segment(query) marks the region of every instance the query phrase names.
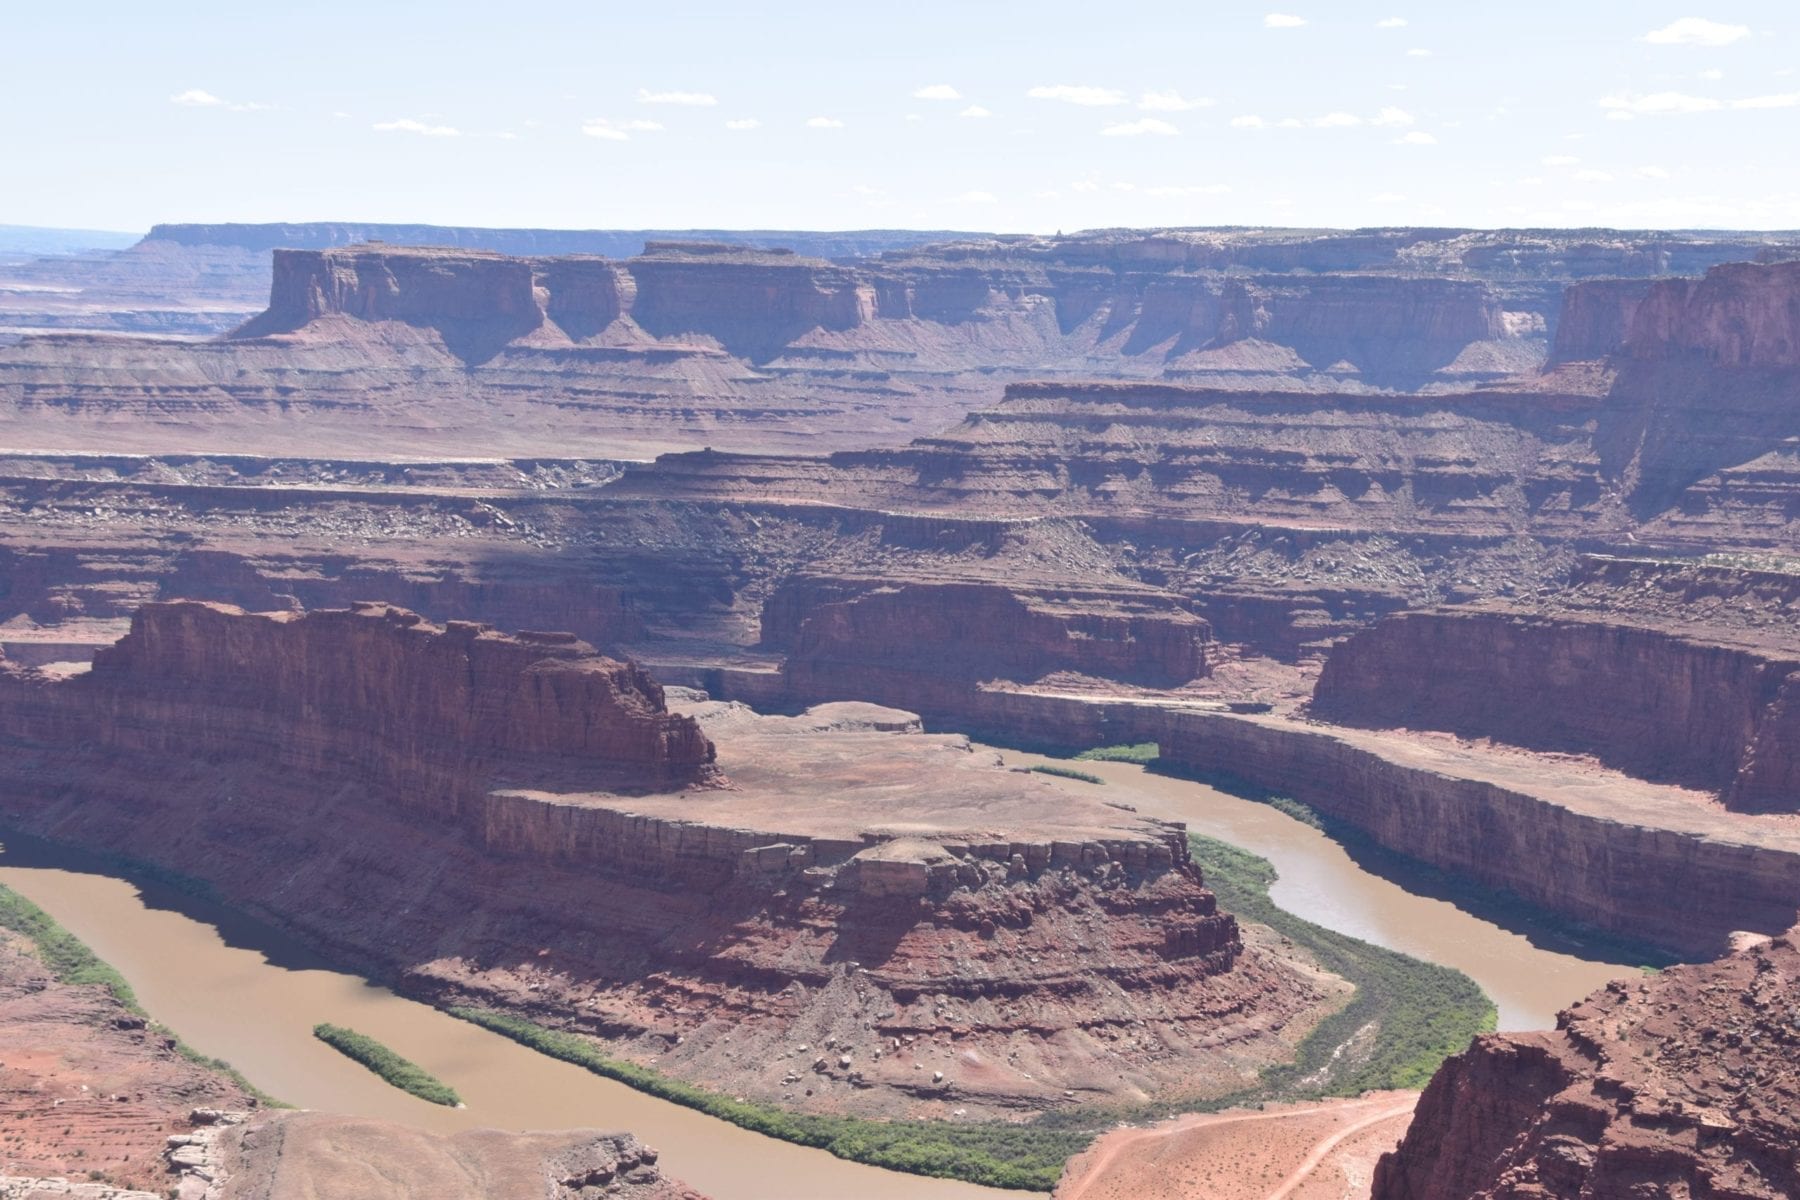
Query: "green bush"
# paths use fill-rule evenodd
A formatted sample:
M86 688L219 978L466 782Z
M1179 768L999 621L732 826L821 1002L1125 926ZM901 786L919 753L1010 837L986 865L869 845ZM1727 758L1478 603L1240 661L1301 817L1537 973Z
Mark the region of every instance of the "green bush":
M1072 779L1092 784L1101 785L1105 783L1104 779L1091 773L1072 768L1048 764L1039 764L1031 766L1030 770L1048 775Z
M1055 1185L1066 1159L1086 1148L1097 1131L1048 1128L1035 1124L886 1121L797 1113L762 1103L737 1100L661 1074L643 1066L607 1057L582 1036L540 1026L526 1019L474 1008L451 1008L451 1014L512 1039L535 1050L640 1090L767 1136L828 1151L841 1158L910 1173L958 1179L995 1187L1047 1192Z
M1158 760L1160 752L1159 744L1155 742L1134 743L1091 748L1074 756L1079 761L1119 761L1146 765Z
M316 1037L369 1069L388 1083L428 1102L450 1107L458 1106L462 1103L456 1092L420 1067L368 1036L347 1028L327 1023L319 1023L312 1029Z

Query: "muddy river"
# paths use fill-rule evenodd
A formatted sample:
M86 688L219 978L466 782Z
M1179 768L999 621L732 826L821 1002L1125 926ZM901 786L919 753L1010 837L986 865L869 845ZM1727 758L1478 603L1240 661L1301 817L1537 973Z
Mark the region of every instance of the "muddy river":
M959 1200L1020 1194L885 1172L763 1137L563 1064L335 968L265 925L156 885L141 886L110 875L85 859L14 838L0 864L0 881L34 900L124 974L148 1011L204 1053L226 1059L266 1091L298 1106L379 1117L444 1131L473 1127L626 1129L662 1151L669 1170L719 1200L843 1200ZM1265 805L1234 798L1200 784L1157 776L1131 764L1083 764L1108 780L1109 797L1270 858L1281 875L1272 895L1281 906L1319 924L1465 971L1499 1004L1503 1029L1547 1027L1556 1010L1631 967L1545 946L1437 899L1416 895L1363 869L1325 835ZM429 1105L392 1088L310 1036L320 1020L344 1024L372 1035L455 1087L468 1106L458 1111ZM1008 750L1009 762L1040 761ZM1095 785L1058 780L1073 789Z
M1193 832L1235 845L1270 860L1280 875L1270 894L1280 907L1309 921L1422 959L1457 968L1475 979L1496 1003L1503 1031L1553 1028L1555 1013L1616 977L1637 974L1637 964L1610 961L1602 950L1584 946L1556 930L1521 921L1518 929L1505 928L1442 899L1417 894L1364 868L1327 835L1269 806L1223 793L1203 784L1157 775L1130 763L1081 762L1079 768L1106 779L1107 799L1129 804L1146 815L1181 821ZM1010 763L1031 764L1057 761L1009 750L999 752ZM1058 779L1067 788L1092 789L1095 784Z

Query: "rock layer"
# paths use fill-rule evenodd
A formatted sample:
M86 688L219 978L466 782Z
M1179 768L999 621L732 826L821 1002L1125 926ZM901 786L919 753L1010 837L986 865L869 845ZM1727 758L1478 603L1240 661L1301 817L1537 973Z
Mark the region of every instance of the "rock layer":
M430 997L503 1007L610 1040L616 1051L701 1083L824 1110L933 1113L953 1103L998 1112L1054 1106L1067 1090L1094 1096L1235 1087L1249 1069L1282 1056L1334 994L1330 985L1243 943L1190 862L1182 832L991 765L959 739L921 735L911 715L829 705L797 718L760 717L732 704L667 713L661 690L634 667L597 658L566 635L501 636L468 624L439 629L384 605L328 613L247 615L214 605L174 602L141 609L129 636L71 678L8 666L0 676L0 735L8 742L0 807L26 829L190 874L337 954ZM840 1048L810 1067L791 1047L831 1038ZM266 888L269 861L283 862L283 888Z
M1616 982L1561 1014L1551 1034L1487 1034L1441 1068L1420 1099L1413 1124L1399 1148L1379 1163L1373 1190L1374 1200L1484 1200L1504 1196L1612 1200L1649 1195L1687 1195L1769 1200L1800 1194L1800 1023L1800 954L1791 934L1757 944L1710 965L1674 967L1648 980Z

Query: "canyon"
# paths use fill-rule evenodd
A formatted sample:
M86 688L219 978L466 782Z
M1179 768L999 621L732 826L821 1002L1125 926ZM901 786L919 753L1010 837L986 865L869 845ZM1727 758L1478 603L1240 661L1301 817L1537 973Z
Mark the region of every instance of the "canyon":
M1424 231L1110 231L1061 237L580 238L347 227L167 227L93 271L173 272L211 262L222 316L197 339L131 337L41 304L40 332L0 348L0 730L0 812L20 828L187 874L343 961L428 1000L522 1014L673 1078L807 1114L1014 1121L1068 1106L1225 1095L1284 1058L1344 992L1216 905L1178 827L1004 765L965 736L1062 751L1154 742L1160 768L1303 804L1329 831L1474 905L1510 905L1636 961L1715 958L1743 930L1780 940L1800 915L1800 430L1800 266L1784 236ZM1376 1180L1393 1197L1478 1194L1419 1149L1503 1127L1587 1072L1589 1001L1554 1034L1481 1042L1425 1092L1417 1134ZM1404 1121L1385 1110L1339 1174L1357 1180ZM1542 1180L1583 1156L1556 1129L1531 1143ZM1201 1125L1157 1143L1172 1161L1213 1138ZM1663 1045L1663 1025L1624 1023L1628 1043Z
M177 601L140 607L128 635L74 675L7 666L0 717L10 749L3 811L15 827L192 874L231 900L426 998L512 1010L602 1039L619 1054L702 1084L814 1111L921 1116L952 1108L1001 1114L1054 1107L1072 1098L1232 1090L1263 1062L1277 1060L1337 1000L1334 987L1264 944L1246 942L1203 885L1179 829L1094 801L1071 803L1038 778L999 768L959 738L923 734L912 715L862 704L825 705L785 718L688 695L674 706L640 668L601 658L568 636L503 636L465 622L440 628L384 604L296 616ZM278 895L265 888L270 851L292 865Z

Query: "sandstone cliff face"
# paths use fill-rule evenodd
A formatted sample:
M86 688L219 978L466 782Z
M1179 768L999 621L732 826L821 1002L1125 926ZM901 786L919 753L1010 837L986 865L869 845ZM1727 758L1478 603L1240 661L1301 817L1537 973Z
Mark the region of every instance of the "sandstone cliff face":
M1696 355L1723 367L1782 368L1800 367L1800 261L1768 264L1737 263L1711 268L1702 279L1673 279L1656 282L1635 310L1622 352L1633 359L1652 360Z
M443 337L446 347L466 361L485 361L507 343L536 329L544 317L534 294L531 267L528 261L486 253L445 251L396 253L384 247L326 251L276 250L269 309L233 335L244 338L296 330L319 318L338 315L366 322L395 321L432 328Z
M1623 348L1635 313L1655 283L1642 279L1581 280L1566 289L1549 358L1551 364L1606 358Z
M730 352L761 362L773 356L784 346L812 330L848 331L875 316L874 291L846 269L788 254L747 253L736 247L651 244L644 256L631 260L628 267L637 289L631 316L641 327L660 338L696 334L713 337Z
M1272 718L1169 712L1159 735L1163 759L1171 765L1248 780L1274 794L1292 797L1367 834L1384 847L1595 928L1685 955L1713 955L1735 929L1775 931L1791 927L1800 905L1800 844L1789 829L1710 810L1693 793L1675 793L1622 776L1547 772L1542 765Z
M167 753L198 744L225 745L242 736L266 741L265 750L291 767L320 771L345 758L398 785L423 775L432 787L449 787L475 764L527 758L587 774L594 784L657 789L711 779L714 748L690 719L667 714L660 687L637 666L600 658L568 634L501 635L473 623L455 622L440 630L408 612L378 604L322 613L248 615L227 606L193 602L152 603L138 610L129 636L96 655L91 673L70 683L69 706L93 713L99 740L123 749ZM425 806L442 803L453 816L462 798L449 796L406 797Z
M1374 1200L1480 1200L1524 1196L1593 1200L1682 1195L1771 1200L1800 1194L1800 1027L1794 1016L1800 997L1800 954L1790 933L1706 965L1673 967L1651 980L1617 981L1561 1014L1554 1034L1486 1035L1441 1068L1421 1098L1413 1124L1398 1150L1383 1157L1374 1179Z
M933 712L944 712L942 692L963 690L989 679L1033 680L1060 671L1164 687L1184 683L1206 674L1210 628L1203 620L1150 594L1010 589L999 585L966 583L884 585L881 581L803 577L786 580L764 605L763 643L790 650L785 671L794 696L815 699L870 699Z
M1061 1104L1065 1088L1103 1096L1237 1087L1244 1071L1285 1053L1288 1026L1304 1029L1331 989L1243 942L1198 875L1180 829L1062 794L1047 783L982 762L961 739L919 735L915 718L851 706L784 719L719 704L677 716L638 668L597 658L567 635L502 636L466 623L439 629L382 604L336 613L247 615L214 604L148 604L128 637L73 678L0 664L0 809L16 827L189 874L339 956L429 997L502 1007L609 1040L614 1051L706 1085L822 1110L935 1116L952 1103L994 1114ZM794 1044L841 1044L805 1076L791 1070ZM716 738L731 749L731 787L677 787L716 781ZM964 1071L950 1045L986 1064Z
M1800 669L1800 656L1715 643L1627 624L1539 617L1511 611L1448 611L1401 613L1351 637L1327 657L1313 700L1314 714L1348 725L1443 730L1540 749L1586 753L1639 776L1719 791L1732 789L1750 746L1762 744L1759 795L1772 800L1777 780L1792 777L1787 737L1771 728L1765 742L1761 732L1766 722L1782 722L1772 707L1789 692L1788 678ZM1788 793L1785 807L1800 808L1800 793Z

